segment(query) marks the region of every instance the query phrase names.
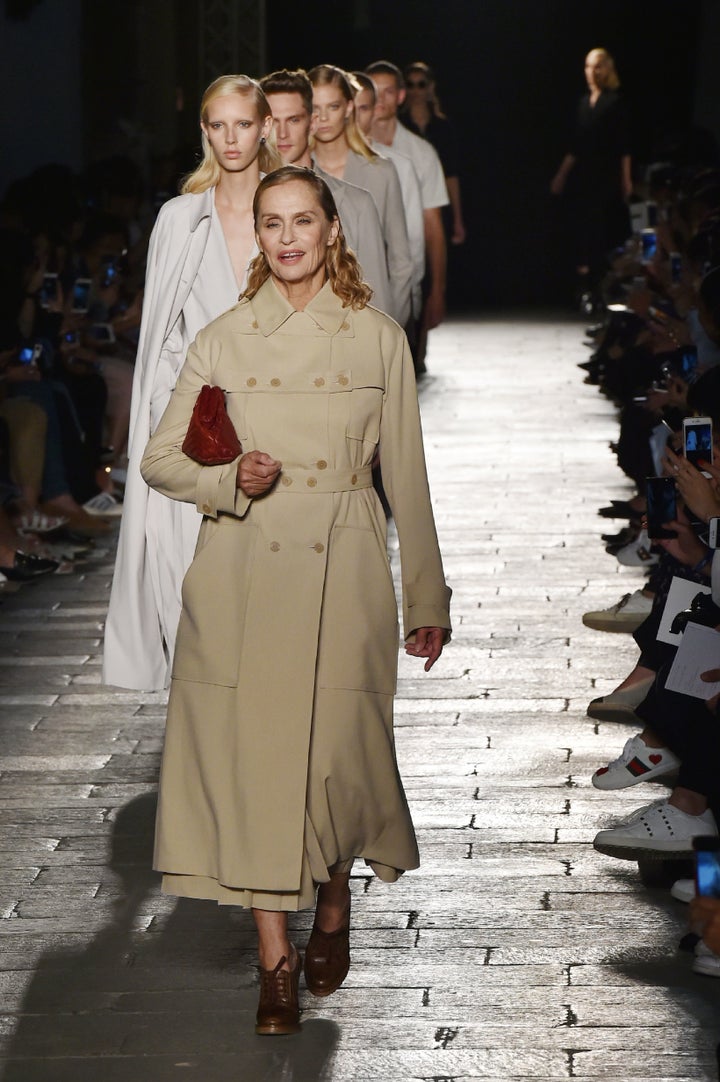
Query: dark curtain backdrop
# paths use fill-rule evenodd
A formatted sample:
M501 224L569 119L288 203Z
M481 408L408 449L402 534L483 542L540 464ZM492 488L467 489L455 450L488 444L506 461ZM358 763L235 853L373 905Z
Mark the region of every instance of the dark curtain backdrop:
M560 160L577 99L584 89L583 60L590 47L606 47L614 56L633 115L636 159L644 163L661 153L668 138L690 127L694 102L696 51L702 3L673 0L517 0L414 0L410 3L367 0L337 8L321 0L308 0L279 14L279 5L268 4L268 59L271 67L308 67L324 61L355 69L382 57L401 65L420 58L436 69L440 101L462 134L464 161L462 181L469 237L463 249L451 252L451 297L454 307L554 301L570 294L555 221L556 208L547 193L549 181Z

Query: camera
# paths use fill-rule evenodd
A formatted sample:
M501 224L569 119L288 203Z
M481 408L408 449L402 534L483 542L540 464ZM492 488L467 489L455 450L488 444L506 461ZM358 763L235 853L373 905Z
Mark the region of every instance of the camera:
M693 599L689 607L677 613L672 621L670 630L674 635L683 633L689 621L703 626L713 628L720 625L720 608L713 602L710 594L704 593L698 593Z

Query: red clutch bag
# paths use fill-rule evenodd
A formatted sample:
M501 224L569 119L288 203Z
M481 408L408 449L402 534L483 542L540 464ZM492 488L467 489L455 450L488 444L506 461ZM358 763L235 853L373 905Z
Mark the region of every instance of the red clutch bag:
M203 385L194 406L186 436L181 449L186 455L202 465L218 465L231 462L241 454L242 447L226 410L224 392L219 386Z

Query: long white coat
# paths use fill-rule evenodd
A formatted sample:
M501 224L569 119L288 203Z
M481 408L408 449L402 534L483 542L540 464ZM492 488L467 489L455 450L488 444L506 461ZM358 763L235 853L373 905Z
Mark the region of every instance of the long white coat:
M142 322L135 368L130 425L128 472L120 536L105 633L103 680L113 685L143 690L164 688L169 681L169 663L181 607L181 584L194 552L202 517L192 506L174 501L150 490L140 475L139 465L149 438L164 412L189 347L201 328L181 319L205 255L211 225L215 188L202 193L183 195L162 206L149 245ZM237 302L238 286L228 271L229 260L224 266L204 265L216 309L209 318L217 316Z

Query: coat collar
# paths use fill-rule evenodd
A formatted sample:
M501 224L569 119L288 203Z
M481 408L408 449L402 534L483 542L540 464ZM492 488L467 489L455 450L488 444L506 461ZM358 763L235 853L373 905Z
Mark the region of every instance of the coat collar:
M191 212L189 225L191 233L194 232L202 220L212 216L215 190L214 186L205 191L196 195L191 206Z
M266 337L272 334L297 311L279 291L269 278L250 302L252 310L261 332ZM333 292L328 281L304 310L328 335L336 335L343 327L350 310L342 307L341 301Z

